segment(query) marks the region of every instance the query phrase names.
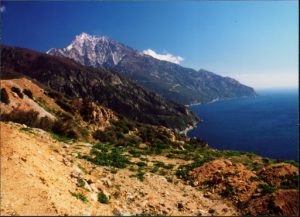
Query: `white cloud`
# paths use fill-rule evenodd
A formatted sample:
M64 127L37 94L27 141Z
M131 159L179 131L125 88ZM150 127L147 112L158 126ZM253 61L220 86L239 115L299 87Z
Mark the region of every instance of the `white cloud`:
M173 56L173 55L169 53L161 54L156 53L154 50L148 49L146 50L144 50L143 53L157 59L167 61L178 64L184 60L182 57L178 56Z
M3 13L6 9L6 7L5 6L1 6L0 8L0 12Z

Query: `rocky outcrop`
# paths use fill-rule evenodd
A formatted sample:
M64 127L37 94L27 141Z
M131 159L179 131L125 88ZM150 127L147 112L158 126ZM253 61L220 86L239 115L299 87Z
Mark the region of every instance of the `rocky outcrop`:
M254 199L250 202L246 211L246 213L256 216L267 215L276 216L280 215L285 216L298 216L299 214L299 193L298 191L293 189L294 190L281 190L277 191L272 194L269 194L259 198Z
M200 186L207 185L211 191L218 193L223 196L232 198L236 204L246 202L252 195L255 191L257 185L262 181L251 181L251 177L257 178L257 175L250 170L246 169L244 165L239 163L234 164L229 160L225 160L220 159L210 162L206 163L202 166L195 169L189 174L195 179L194 186Z

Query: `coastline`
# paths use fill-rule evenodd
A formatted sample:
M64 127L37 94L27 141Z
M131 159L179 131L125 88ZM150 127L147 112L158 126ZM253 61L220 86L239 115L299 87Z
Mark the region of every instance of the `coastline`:
M239 97L225 98L216 98L212 100L207 102L203 102L193 103L185 105L185 106L189 107L193 106L202 105L218 102L233 100L242 99L251 98L255 98L259 96L257 95L255 96L243 96Z
M183 135L187 136L187 133L191 130L195 128L200 122L203 122L203 120L199 118L200 120L192 125L188 125L184 130L180 131L179 130L179 134L183 134Z
M218 102L234 100L241 99L252 98L256 98L258 95L254 96L245 96L239 97L227 98L219 99L221 98L216 98L208 102L190 103L192 104L184 105L188 107L194 106L201 105L202 105ZM200 120L194 124L192 125L188 125L184 130L180 131L179 132L179 133L185 135L186 137L188 132L196 127L197 127L198 123L203 122L203 120L198 117Z

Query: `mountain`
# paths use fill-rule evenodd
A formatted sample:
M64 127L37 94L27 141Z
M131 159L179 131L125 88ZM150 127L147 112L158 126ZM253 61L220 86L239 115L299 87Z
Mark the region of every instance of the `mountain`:
M134 120L156 125L161 125L175 129L183 129L190 125L194 125L199 119L186 108L186 107L170 101L167 101L158 95L147 90L124 78L113 71L84 66L70 59L53 56L27 49L21 48L16 48L5 46L1 46L1 69L2 77L23 76L24 75L36 80L46 86L58 92L74 98L83 98L92 100L102 105L111 109L117 113Z
M75 40L71 44L65 48L61 49L50 49L47 53L52 55L59 56L68 57L75 60L80 63L84 65L93 66L98 67L111 68L118 64L120 60L121 60L127 55L131 55L137 52L136 51L105 36L92 36L85 33L81 33L80 35L76 36Z
M61 56L70 58L82 64L99 68L113 69L128 78L134 81L140 85L148 89L158 93L168 99L183 104L189 104L203 102L208 102L217 99L223 99L241 97L247 97L256 96L254 89L244 85L233 79L228 77L223 77L211 72L202 69L198 71L190 68L186 68L174 63L159 60L120 43L105 36L92 36L85 33L82 33L74 39L70 45L63 49L53 48L46 53L56 56Z

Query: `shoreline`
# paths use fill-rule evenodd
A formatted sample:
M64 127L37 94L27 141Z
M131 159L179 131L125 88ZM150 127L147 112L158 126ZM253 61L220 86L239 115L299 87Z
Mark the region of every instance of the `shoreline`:
M202 102L187 104L184 106L190 107L192 106L203 105L212 103L219 102L234 100L242 99L251 98L256 98L259 96L241 96L243 97L239 97L225 98L216 98L210 101L206 102Z
M197 127L197 125L201 122L203 122L203 120L199 118L200 120L194 124L192 125L188 125L184 130L180 131L179 130L179 134L183 134L183 135L187 136L187 134L188 132L196 127Z
M202 105L209 104L217 102L229 101L232 100L242 99L251 98L255 98L259 96L244 96L240 97L228 98L219 99L221 98L216 98L208 102L203 103L203 102L189 104L184 106L187 106L188 108L192 106ZM198 117L200 120L193 125L189 125L184 129L185 130L179 131L179 133L184 135L187 136L187 133L196 127L197 127L197 125L201 122L203 122L203 120Z

